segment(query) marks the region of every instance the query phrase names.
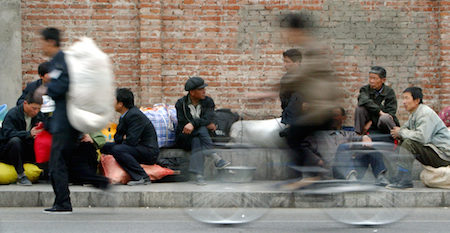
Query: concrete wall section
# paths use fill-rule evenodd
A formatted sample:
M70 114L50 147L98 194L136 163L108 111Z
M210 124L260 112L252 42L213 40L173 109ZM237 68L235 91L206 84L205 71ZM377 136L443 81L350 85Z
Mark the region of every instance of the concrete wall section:
M0 7L0 62L1 66L0 79L0 104L8 104L9 109L15 106L16 101L20 94L22 85L22 78L21 74L22 66L21 55L22 51L21 42L21 15L20 17L21 4L20 0L2 0Z

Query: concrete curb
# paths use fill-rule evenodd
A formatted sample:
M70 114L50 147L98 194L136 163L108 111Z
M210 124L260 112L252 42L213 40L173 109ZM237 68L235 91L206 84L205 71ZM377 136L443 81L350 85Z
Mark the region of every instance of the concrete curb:
M345 193L330 195L313 195L300 192L285 191L276 189L274 181L259 181L247 184L235 184L213 183L203 186L185 182L177 183L157 183L145 186L136 186L132 187L123 185L116 186L109 192L104 192L91 187L75 186L70 187L73 207L153 207L176 208L199 207L241 207L294 208L348 207L380 207L387 204L383 207L450 207L450 190L426 188L417 181L414 189L393 191L382 188L377 191L358 193ZM53 204L54 196L51 184L36 184L29 187L14 185L0 186L0 207L49 207Z

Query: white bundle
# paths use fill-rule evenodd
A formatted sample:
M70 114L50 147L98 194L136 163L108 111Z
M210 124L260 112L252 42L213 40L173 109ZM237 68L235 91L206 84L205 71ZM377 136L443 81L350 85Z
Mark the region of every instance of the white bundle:
M67 110L68 118L72 126L81 132L88 133L98 131L105 127L112 117L114 113L114 94L113 75L111 63L109 57L97 47L93 40L84 36L65 51L65 59L68 67L70 83L67 98Z
M283 128L284 130L284 125L280 123L280 117L275 119L263 120L244 120L235 122L231 127L230 132L231 142L234 143L250 144L258 147L271 148L282 148L286 147L285 138L280 138L279 133Z

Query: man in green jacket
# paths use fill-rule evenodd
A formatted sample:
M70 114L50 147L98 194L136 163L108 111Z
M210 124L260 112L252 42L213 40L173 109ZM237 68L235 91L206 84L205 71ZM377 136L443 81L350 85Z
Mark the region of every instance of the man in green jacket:
M413 187L411 173L411 169L415 158L424 165L435 167L435 168L450 165L450 132L434 110L422 103L423 96L422 91L419 87L409 87L402 93L403 104L405 108L410 114L408 121L401 127L394 127L390 134L395 138L401 140L401 146L399 151L398 170L396 182L388 186L388 188L404 189Z
M359 96L358 97L358 106L355 111L355 132L361 135L365 135L370 130L378 131L378 133L389 134L391 129L396 126L400 126L396 116L397 104L396 96L394 90L384 84L386 80L386 71L383 67L377 66L373 66L369 72L369 84L361 87Z

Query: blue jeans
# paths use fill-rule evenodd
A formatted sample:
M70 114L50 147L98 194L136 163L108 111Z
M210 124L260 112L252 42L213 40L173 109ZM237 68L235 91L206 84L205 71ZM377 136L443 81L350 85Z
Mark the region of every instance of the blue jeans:
M355 171L358 179L361 179L364 175L369 165L372 167L373 176L378 177L378 175L386 170L384 163L382 154L372 148L368 147L351 148L350 144L342 144L338 147L335 158L335 162L333 166L333 176L338 179L346 179L349 174L353 171Z

